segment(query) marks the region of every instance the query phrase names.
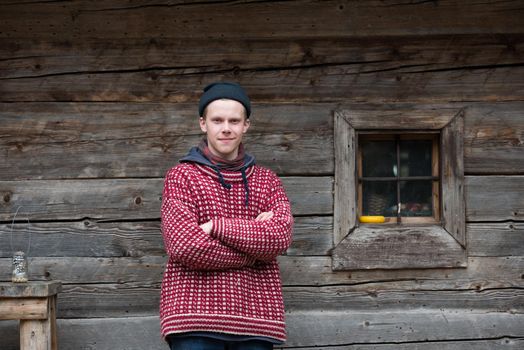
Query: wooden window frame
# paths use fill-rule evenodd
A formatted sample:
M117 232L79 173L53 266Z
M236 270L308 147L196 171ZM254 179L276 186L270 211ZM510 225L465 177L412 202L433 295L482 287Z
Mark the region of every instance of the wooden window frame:
M357 146L356 150L357 156L356 160L357 164L357 179L363 178L362 169L362 154L359 145L361 140L372 141L378 141L382 140L391 141L395 141L397 136L402 140L425 140L432 141L432 177L437 178L432 185L432 193L433 191L432 201L433 215L426 217L401 217L401 222L407 224L435 224L440 223L440 177L439 152L439 133L434 131L406 132L393 132L385 130L356 132L357 139L356 142ZM357 181L357 219L362 211L363 200L362 185L362 181ZM398 223L397 217L387 217L387 223Z
M334 248L332 252L332 270L391 269L422 268L454 268L467 266L465 215L463 146L464 132L464 111L453 107L415 104L404 104L400 105L384 105L348 106L334 112L335 181L334 222ZM440 160L441 172L440 223L430 224L401 223L369 225L359 224L357 220L358 203L357 194L356 133L368 131L377 132L381 129L397 133L407 133L423 131L440 132Z

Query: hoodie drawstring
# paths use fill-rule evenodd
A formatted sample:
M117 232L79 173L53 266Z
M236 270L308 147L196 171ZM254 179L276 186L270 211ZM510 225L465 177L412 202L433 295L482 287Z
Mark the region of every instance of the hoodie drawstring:
M247 208L249 204L249 190L246 173L245 172L245 168L243 167L242 166L241 171L242 177L245 190L245 204Z
M222 186L227 189L231 189L231 184L226 183L221 172L220 171L218 167L212 167L216 172L219 178L219 181Z
M249 204L249 191L248 182L245 169L244 166L241 170L242 178L245 191L245 204L247 208ZM233 186L230 184L226 183L224 178L218 167L212 167L216 172L219 178L219 183L225 188L229 190Z

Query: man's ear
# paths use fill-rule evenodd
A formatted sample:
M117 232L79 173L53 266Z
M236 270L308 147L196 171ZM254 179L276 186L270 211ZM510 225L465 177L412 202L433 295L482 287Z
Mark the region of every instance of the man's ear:
M248 118L246 118L244 122L243 134L244 133L246 133L250 126L250 119Z
M207 132L207 128L206 123L204 118L200 117L199 120L199 124L202 131L202 132L206 133Z

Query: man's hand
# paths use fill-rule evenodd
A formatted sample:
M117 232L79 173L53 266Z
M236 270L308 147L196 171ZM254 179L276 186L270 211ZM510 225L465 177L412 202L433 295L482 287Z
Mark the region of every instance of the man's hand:
M274 215L272 211L268 211L270 212L263 212L259 214L255 220L256 221L265 221L271 219L273 216Z
M213 222L211 221L209 221L201 225L200 226L201 229L208 234L211 234L211 232L213 228Z
M272 211L268 211L270 212L263 212L259 214L255 220L256 221L265 221L271 219L274 215ZM200 225L201 229L208 234L212 234L211 233L213 229L213 221L209 221L205 223Z

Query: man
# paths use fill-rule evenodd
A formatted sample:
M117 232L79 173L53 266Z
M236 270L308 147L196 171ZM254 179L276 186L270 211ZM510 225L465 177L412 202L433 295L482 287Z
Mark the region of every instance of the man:
M254 157L244 152L242 140L250 125L251 104L243 88L238 84L223 82L207 85L199 102L200 128L206 135L198 147L193 147L178 165L168 171L165 180L161 213L164 244L169 257L162 284L160 312L162 334L173 349L212 350L236 349L245 350L272 349L274 344L281 344L286 339L280 274L276 257L290 247L293 222L289 202L279 178L271 171L255 164Z

